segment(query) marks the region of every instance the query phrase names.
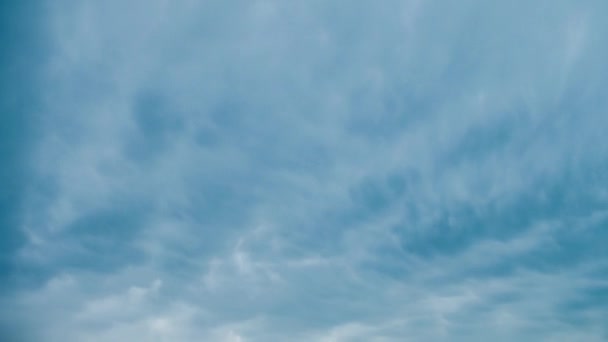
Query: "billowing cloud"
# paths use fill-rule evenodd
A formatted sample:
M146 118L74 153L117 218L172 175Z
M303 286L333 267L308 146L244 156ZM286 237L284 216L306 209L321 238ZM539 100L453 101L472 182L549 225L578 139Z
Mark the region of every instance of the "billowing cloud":
M2 257L2 279L11 279L0 308L2 334L30 341L425 341L518 340L563 341L600 341L608 338L605 322L608 311L608 187L606 131L608 127L606 83L608 50L604 45L608 28L602 15L608 8L602 1L461 1L457 3L411 0L378 2L191 1L43 1L35 18L40 60L31 61L32 69L12 77L35 86L36 91L15 91L35 104L5 118L6 127L27 131L26 138L6 134L8 175L19 181L0 202L7 238L13 238ZM27 50L14 48L14 61ZM36 40L20 33L19 39Z

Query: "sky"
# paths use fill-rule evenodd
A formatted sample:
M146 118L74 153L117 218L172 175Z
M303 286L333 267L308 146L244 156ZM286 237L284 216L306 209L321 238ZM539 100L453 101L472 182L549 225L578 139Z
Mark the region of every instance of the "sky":
M1 1L0 76L0 340L10 342L158 342L541 341L608 341L608 18L606 0L479 0L291 1L269 0L80 0Z

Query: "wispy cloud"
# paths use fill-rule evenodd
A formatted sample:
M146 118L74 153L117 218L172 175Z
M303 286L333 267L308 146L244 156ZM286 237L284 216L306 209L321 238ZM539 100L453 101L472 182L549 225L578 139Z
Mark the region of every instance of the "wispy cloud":
M484 340L599 341L608 338L604 319L608 314L607 185L605 132L608 126L605 78L608 52L602 43L608 32L601 14L608 9L602 1L483 2L389 1L383 3L246 1L135 1L47 2L38 21L44 33L44 64L35 70L36 108L28 109L34 133L18 158L27 162L21 187L12 193L23 197L23 206L15 210L11 231L22 233L26 240L6 253L16 269L6 270L16 283L2 302L0 329L15 323L31 341L456 341Z

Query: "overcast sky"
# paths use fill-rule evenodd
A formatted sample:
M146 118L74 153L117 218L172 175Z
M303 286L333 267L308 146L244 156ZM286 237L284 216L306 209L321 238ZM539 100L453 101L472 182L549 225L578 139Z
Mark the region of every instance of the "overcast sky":
M2 1L0 156L0 340L10 342L151 342L548 341L608 341L608 2L604 0L385 0L377 1L195 0Z

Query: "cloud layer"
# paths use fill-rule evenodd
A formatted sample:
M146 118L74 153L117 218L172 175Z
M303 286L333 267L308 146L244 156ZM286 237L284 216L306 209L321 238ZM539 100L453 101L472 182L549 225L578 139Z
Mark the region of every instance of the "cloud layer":
M27 341L486 341L601 341L607 339L608 291L608 147L604 138L608 127L608 63L606 5L603 1L460 1L456 3L410 0L378 2L190 1L58 1L38 3L35 38L19 32L18 39L36 41L37 59L12 79L36 85L34 91L14 91L34 104L2 119L2 130L33 132L22 136L6 135L6 176L18 180L0 201L2 223L12 241L3 254L2 279L12 279L0 310L2 334ZM29 52L18 45L7 67Z

